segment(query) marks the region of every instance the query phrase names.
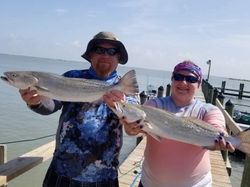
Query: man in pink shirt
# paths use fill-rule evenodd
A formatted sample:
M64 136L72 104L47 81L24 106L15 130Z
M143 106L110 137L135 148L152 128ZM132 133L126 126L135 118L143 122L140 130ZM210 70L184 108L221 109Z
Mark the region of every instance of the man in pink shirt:
M142 173L140 187L211 187L212 183L211 170L209 154L209 150L204 148L168 139L164 139L160 142L156 140L149 135L146 135L147 139L147 142L144 154L144 161L142 167ZM203 120L215 127L226 134L224 117L220 110L215 106L211 104L205 103L199 100L195 99L195 95L201 85L202 75L201 68L190 61L185 61L176 65L172 74L171 96L161 98L157 98L149 100L145 104L166 110L173 113L178 116L193 117ZM235 150L231 143L224 140L223 136L221 136L215 140L215 145L209 149L214 150L228 150L232 152ZM124 126L126 132L130 135L136 135L142 131L137 123L128 124L125 120L121 120Z

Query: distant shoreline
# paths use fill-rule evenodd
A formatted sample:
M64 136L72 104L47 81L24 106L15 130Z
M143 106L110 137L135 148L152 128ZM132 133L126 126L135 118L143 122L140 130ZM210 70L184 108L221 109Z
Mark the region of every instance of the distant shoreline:
M242 81L246 82L250 82L250 80L244 79L232 78L228 78L231 80Z

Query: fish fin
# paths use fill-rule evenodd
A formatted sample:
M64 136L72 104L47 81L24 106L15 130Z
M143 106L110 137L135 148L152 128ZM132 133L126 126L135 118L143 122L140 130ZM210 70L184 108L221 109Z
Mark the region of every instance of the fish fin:
M121 92L122 91L129 95L133 95L139 93L139 88L138 83L136 78L136 74L135 70L132 70L128 72L120 79L119 83L118 83L121 88Z
M243 152L247 154L249 157L250 155L250 128L248 128L242 132L240 132L237 136L240 140L240 146L236 148Z
M181 118L185 121L183 122L186 123L190 122L194 124L205 128L213 131L217 131L217 129L212 125L208 123L207 122L195 117L183 117Z

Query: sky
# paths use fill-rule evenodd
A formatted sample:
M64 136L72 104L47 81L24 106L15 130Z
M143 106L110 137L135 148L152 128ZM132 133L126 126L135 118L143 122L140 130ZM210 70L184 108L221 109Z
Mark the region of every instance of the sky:
M210 76L220 76L250 80L250 62L249 58L250 52L250 1L246 0L211 0L207 1L203 0L104 0L44 0L40 1L28 0L0 0L0 53L32 56L68 60L85 61L80 56L85 50L88 42L96 34L101 31L110 31L116 34L126 47L129 55L129 62L124 66L171 71L176 64L184 60L191 60L201 67L204 74L208 73L208 66L207 61L211 60Z

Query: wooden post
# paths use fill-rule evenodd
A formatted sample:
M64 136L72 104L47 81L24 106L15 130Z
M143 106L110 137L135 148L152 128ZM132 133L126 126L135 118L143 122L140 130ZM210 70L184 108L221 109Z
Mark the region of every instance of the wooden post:
M143 104L147 101L148 97L145 92L146 91L143 91L139 94L140 98L140 103ZM138 145L141 141L143 138L144 137L140 136L136 138L136 145Z
M171 90L171 85L169 83L167 86L166 92L166 96L170 96Z
M229 151L221 151L223 159L228 167L227 166L227 170L230 177L231 173L231 166L228 166L230 165L226 163L229 163L228 152ZM225 104L225 109L230 116L231 116L233 115L234 105L229 99ZM229 136L231 133L231 132L228 127L227 129Z
M234 105L231 101L232 100L228 100L225 105L225 109L228 113L231 117L233 115Z
M145 92L146 91L142 91L139 96L140 96L140 103L142 104L146 103L145 102L148 98L148 97Z
M6 163L7 161L7 145L3 144L0 144L0 165ZM3 184L5 184L0 186L2 187L7 187L7 178L1 179L4 180L0 182Z
M208 89L208 97L206 101L208 103L212 103L213 99L213 90L214 90L212 86L209 84Z
M158 97L163 97L164 90L163 86L160 86L158 89L157 97L160 98Z
M52 141L35 149L31 151L9 161L2 165L0 165L0 186L2 187L6 180L8 182L19 176L38 165L42 163L51 158L55 149L55 141Z
M247 155L245 162L243 174L241 183L241 187L249 187L250 185L250 157L248 156Z
M244 85L243 83L240 83L239 92L238 99L242 99L243 95Z
M225 109L230 116L232 117L233 116L234 106L234 104L230 101L232 100L228 100L225 104ZM231 130L230 132L229 128L227 128L228 134L231 134Z
M204 95L205 100L207 101L207 97L208 93L207 95L208 91L208 85L207 80L206 82L203 78L202 85L202 91Z
M213 106L214 105L216 105L216 100L218 97L219 92L218 91L217 89L214 89L212 101Z
M203 93L205 82L205 81L206 80L202 79L201 86L202 91Z
M3 144L0 144L0 165L6 163L7 161L7 146Z
M225 96L221 93L223 92L220 92L218 96L218 98L221 104L223 105L224 103Z
M221 93L224 94L226 85L226 81L222 81L221 89Z

